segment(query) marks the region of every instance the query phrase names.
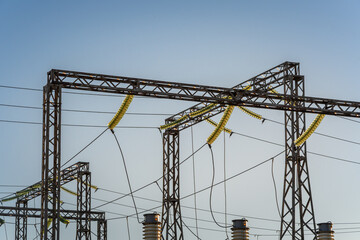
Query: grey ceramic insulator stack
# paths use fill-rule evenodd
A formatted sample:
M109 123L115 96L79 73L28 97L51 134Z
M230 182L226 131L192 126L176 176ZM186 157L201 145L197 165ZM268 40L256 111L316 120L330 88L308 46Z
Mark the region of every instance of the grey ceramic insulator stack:
M161 238L161 230L160 215L156 213L152 213L154 214L145 214L144 217L145 219L143 223L143 239L146 240L160 240Z
M247 226L247 220L243 218L244 219L239 219L233 220L233 225L231 229L232 231L232 240L249 240L249 229Z
M318 224L317 239L320 240L334 240L334 231L332 229L332 223L330 222L326 222L328 223L322 223Z

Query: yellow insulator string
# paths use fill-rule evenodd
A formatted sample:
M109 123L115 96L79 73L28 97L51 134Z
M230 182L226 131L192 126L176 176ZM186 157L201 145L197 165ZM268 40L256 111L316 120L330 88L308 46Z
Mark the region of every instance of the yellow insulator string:
M294 141L295 145L298 146L302 145L315 131L325 116L324 114L318 114L314 120L308 128L299 138Z
M76 196L78 196L78 194L62 186L60 188L66 192Z
M66 228L70 222L68 219L66 219L60 215L59 219L60 221L61 222L65 224L66 224Z
M98 187L97 186L86 183L86 185L95 190L95 193L98 189ZM81 179L77 178L77 181L80 182L81 182Z
M190 114L189 113L190 117L195 117L202 114L206 113L213 109L213 108L217 105L213 103L208 105L207 106L200 109L196 111L192 112Z
M183 116L180 118L170 123L160 126L160 129L163 130L174 126L182 122L188 118L188 116L186 115L184 116Z
M216 128L208 138L207 141L208 144L210 145L216 140L219 135L224 129L229 119L234 108L234 106L228 106L224 112L224 113L219 123Z
M218 123L209 118L205 120L207 121L207 122L216 127L218 126ZM231 136L233 132L232 130L225 127L224 130L225 132L230 134Z
M254 112L244 107L240 106L238 106L238 108L247 114L255 118L260 120L263 119L261 115Z
M127 95L123 101L119 109L115 115L112 119L108 124L108 128L112 130L113 130L122 118L126 112L133 99L134 96L132 95Z

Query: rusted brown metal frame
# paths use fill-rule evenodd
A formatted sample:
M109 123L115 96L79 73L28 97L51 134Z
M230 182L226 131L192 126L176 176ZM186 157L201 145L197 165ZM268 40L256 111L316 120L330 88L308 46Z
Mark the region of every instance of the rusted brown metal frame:
M107 240L107 220L103 219L104 220L98 221L97 228L97 240Z
M90 222L91 200L91 174L89 169L79 169L77 176L77 213L78 215L77 220L77 224L76 239L79 240L91 240L91 226Z
M18 207L10 207L0 206L0 216L4 216L13 217L21 219L36 218L41 218L41 212L42 212L41 208L30 208L22 206ZM97 222L97 240L107 240L107 222L105 218L105 212L93 211L86 212L89 216L88 220L92 222ZM77 220L79 219L77 210L68 210L60 209L60 215L69 220ZM26 237L18 239L27 239ZM22 226L27 226L27 223ZM51 215L48 217L52 217Z
M280 235L280 239L285 239L288 233L293 239L299 239L303 240L305 237L304 231L309 229L316 239L316 226L314 210L312 198L309 173L308 168L306 148L306 143L298 147L293 142L306 130L305 121L305 112L284 111L285 121L285 168L281 220ZM284 93L288 95L300 96L304 96L304 77L298 75L300 70L298 68L295 75L288 75L284 82ZM304 105L304 102L286 102L290 106L295 104Z
M11 217L16 217L20 216L21 217L26 216L29 218L41 218L41 208L30 208L16 207L0 206L0 216ZM77 210L71 210L61 209L60 212L63 217L70 220L76 220L78 219ZM89 219L92 221L104 221L105 219L105 212L99 211L90 211L89 214ZM24 209L26 213L22 212ZM52 217L51 214L50 217Z
M66 168L65 168L60 171L60 186L64 185L76 179L76 177L79 171L84 171L89 168L89 163L87 162L78 162ZM36 189L38 190L31 191L28 193L18 197L16 201L29 201L41 195L41 189ZM39 184L41 184L41 181L31 185L27 188L25 188L19 191L19 192L24 191L28 190L27 189ZM50 176L50 179L52 179L52 176Z
M60 148L61 136L61 86L50 84L51 79L53 78L53 73L48 76L48 83L44 88L44 108L43 119L43 145L42 168L41 208L43 209L41 217L41 239L52 240L56 240L60 239L60 223L59 219L60 215L60 159L61 150ZM47 229L47 224L50 214L52 217L52 222ZM52 165L50 165L51 161L52 158Z
M27 220L28 218L26 209L28 205L27 201L17 201L16 204L17 211L17 215L15 218L15 240L27 240Z
M164 132L163 137L163 178L163 193L162 216L162 240L184 239L180 206L179 171L180 154L179 151L179 130L170 130ZM169 219L172 218L172 221Z
M36 189L26 194L19 196L17 199L16 205L23 214L19 214L16 218L15 223L15 240L22 239L27 239L27 218L25 212L28 205L28 201L29 201L41 195L41 189ZM60 171L60 186L64 185L76 179L80 172L89 170L89 163L85 162L79 162L72 165ZM38 182L32 185L27 188L25 188L19 192L23 191L42 183ZM85 202L83 204L90 204L89 200L87 200L91 198L83 198ZM90 211L90 207L89 209L88 211ZM79 194L79 189L78 192Z
M50 129L55 132L55 138L59 138L60 124L59 115L60 108L58 104L59 98L59 93L61 88L66 88L78 90L95 91L108 93L125 94L191 101L199 102L203 104L216 103L220 107L227 105L244 106L289 111L293 111L355 117L360 117L360 103L348 101L281 94L269 93L268 88L277 88L282 86L283 78L297 66L297 63L286 62L268 71L264 76L258 76L250 81L253 88L250 92L242 89L247 83L240 84L237 88L228 88L169 82L127 77L59 70L51 70L48 74L48 82L47 89L44 100L44 127L43 162L42 166L43 170L43 184L49 186L48 176L50 172L49 159L53 157L53 166L58 167L60 161L58 153L60 145L60 139L53 140L49 136ZM48 211L48 198L49 192L44 187L42 206L44 206L44 215L43 219L47 219ZM57 195L58 184L54 181L50 194ZM56 225L55 230L51 229L51 239L55 239L54 234L57 230ZM205 119L197 117L192 124L195 124ZM287 102L301 102L305 104L288 105ZM56 203L52 202L53 206L52 211L56 211ZM214 108L215 115L223 111L221 109L216 112ZM182 124L180 124L174 127L179 130ZM55 101L51 102L46 100L50 98ZM47 223L42 219L42 226ZM48 94L54 92L55 97L50 94ZM56 114L53 114L53 109L55 109ZM192 111L197 108L189 109ZM208 114L207 117L212 116Z

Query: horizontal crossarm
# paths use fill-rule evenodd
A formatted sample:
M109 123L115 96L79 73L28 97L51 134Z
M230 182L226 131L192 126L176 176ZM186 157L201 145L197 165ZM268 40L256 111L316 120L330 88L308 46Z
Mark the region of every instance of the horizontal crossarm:
M217 114L223 111L225 105L231 105L279 110L294 111L354 117L360 117L360 102L301 96L302 97L296 97L284 94L269 92L269 88L274 89L282 85L286 78L303 79L303 76L289 75L291 71L295 71L298 66L297 64L287 62L282 65L280 65L239 85L234 88L229 88L170 82L145 79L87 73L59 70L52 70L49 74L55 74L51 84L57 84L64 88L93 91L98 91L108 93L128 94L161 98L182 100L200 102L206 105L213 103L217 106L207 115L188 120L184 126L177 126L179 130ZM168 120L175 119L180 116L187 115L205 105L197 105L199 106L190 108ZM245 84L252 85L252 90L244 90ZM292 101L293 105L285 104Z
M66 184L74 180L76 180L76 177L78 173L78 171L84 171L89 169L89 163L87 162L78 162L60 171L60 184L61 186ZM41 195L41 188L37 188L22 196L18 197L18 201L28 201L33 199ZM35 186L41 184L41 182L38 182L20 191L25 191L33 186ZM50 183L50 188L51 186L51 181ZM52 178L52 176L49 177Z
M0 206L0 216L21 217L37 218L41 218L41 208L22 208L12 207ZM60 210L60 213L63 218L70 220L77 220L78 218L78 212L75 210ZM105 220L105 212L90 211L90 220L93 221L101 221ZM26 215L22 214L19 214L20 210L23 212L26 212Z

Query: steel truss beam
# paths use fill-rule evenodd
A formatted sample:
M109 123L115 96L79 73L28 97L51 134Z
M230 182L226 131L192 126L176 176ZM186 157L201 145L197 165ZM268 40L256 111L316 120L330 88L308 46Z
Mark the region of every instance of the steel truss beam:
M17 215L15 219L15 240L27 240L27 217L28 219L26 208L27 210L28 202L26 201L17 201L16 204L17 211Z
M91 226L90 222L91 200L91 174L89 170L79 170L77 176L77 211L78 215L77 222L77 228L76 239L79 240L83 239L86 240L91 240Z
M79 173L80 172L89 170L89 163L87 162L78 162L60 171L60 186L62 186L72 181L76 180ZM33 191L31 191L25 194L18 197L16 201L29 201L41 195L41 189L36 189ZM36 183L30 186L30 187L35 186L42 183L40 181ZM23 190L19 191L20 192L25 191L29 188L24 188ZM50 176L50 179L52 179L52 176ZM51 183L50 186L51 188Z
M281 216L280 239L285 239L287 234L289 233L293 240L301 240L305 239L304 231L309 230L313 235L316 240L316 227L314 210L310 184L310 179L307 161L306 142L298 148L294 142L306 130L305 121L305 112L284 111L285 120L285 171L283 191L282 212ZM302 76L294 75L288 75L284 82L284 93L289 95L298 96L303 96L305 91L304 88L304 79ZM301 102L295 103L291 102L286 102L290 106L296 104L305 105Z
M107 240L107 221L105 220L100 220L102 221L98 221L97 228L97 240Z
M182 222L180 205L179 172L180 153L179 152L179 130L168 130L163 135L163 193L162 216L162 240L183 240Z
M0 206L0 216L19 217L23 217L27 216L29 218L41 218L41 208L32 208L14 207ZM62 216L66 219L72 220L76 220L78 219L78 215L77 210L68 210L62 209L60 210L61 216ZM105 212L95 211L90 211L89 214L89 220L98 222L101 221L105 221ZM26 210L26 213L22 212Z
M60 181L60 156L61 152L60 148L61 136L61 86L57 85L47 84L44 88L43 95L43 142L42 167L41 210L41 234L41 239L52 240L60 240ZM48 228L47 225L50 214L52 217L52 222ZM48 84L52 78L52 73L48 77Z
M42 212L41 208L30 208L22 206L18 207L8 207L0 206L0 216L6 216L15 217L16 219L39 218L41 218L41 212ZM93 222L97 222L97 240L107 240L107 222L105 218L105 212L91 211L85 212L88 216L87 220ZM79 221L78 210L68 210L60 209L60 214L66 219ZM26 236L22 238L15 238L23 240L21 239L27 240ZM21 225L24 226L26 231L27 224ZM49 217L53 218L51 215Z
M83 239L91 239L91 226L90 222L91 200L91 174L89 170L89 162L78 162L60 171L60 187L72 181L77 180L77 210L78 214L77 221L77 233L76 235L78 240ZM25 211L27 207L27 202L41 195L41 189L36 188L32 191L28 192L28 193L17 198L17 206L21 211ZM16 224L15 228L16 236L15 240L22 239L26 239L26 235L27 223L26 219L25 214L20 214L16 219ZM20 192L37 185L42 182L38 182L28 187L18 192ZM50 183L50 188L52 186ZM52 176L49 177L52 179Z
M59 217L59 201L56 201L60 195L58 178L49 176L58 176L60 167L60 138L61 124L60 120L61 110L61 88L67 88L77 90L94 91L118 94L126 94L200 102L199 104L167 119L166 123L197 110L201 107L213 103L217 105L210 112L187 120L172 129L181 131L186 128L224 111L224 105L242 106L280 110L297 113L320 113L332 115L355 117L360 117L360 103L356 102L322 98L307 97L303 95L289 94L285 92L281 94L269 92L269 88L278 89L284 85L285 78L290 75L298 76L299 63L285 62L233 88L228 88L169 82L127 77L59 70L51 70L48 74L48 81L44 89L43 153L42 176L43 189L42 194L42 229L46 232L44 239L59 240L58 218L48 232L46 226L48 215ZM179 178L175 177L163 182L167 189L164 193L164 204L170 205L163 207L163 229L167 234L176 234L166 238L183 238L181 224L169 224L168 210L172 209L180 209L180 205L170 203L168 197L179 190ZM172 163L172 167L168 168L168 155L164 154L164 170L164 175L175 171L179 177L178 159ZM307 173L307 165L306 160L302 162L299 174ZM164 153L168 147L169 141L164 141ZM302 181L304 186L310 186L305 177ZM243 89L246 85L251 85L252 89L248 91ZM181 222L181 216L180 211L176 210L180 217L174 218ZM172 191L168 186L172 186Z

